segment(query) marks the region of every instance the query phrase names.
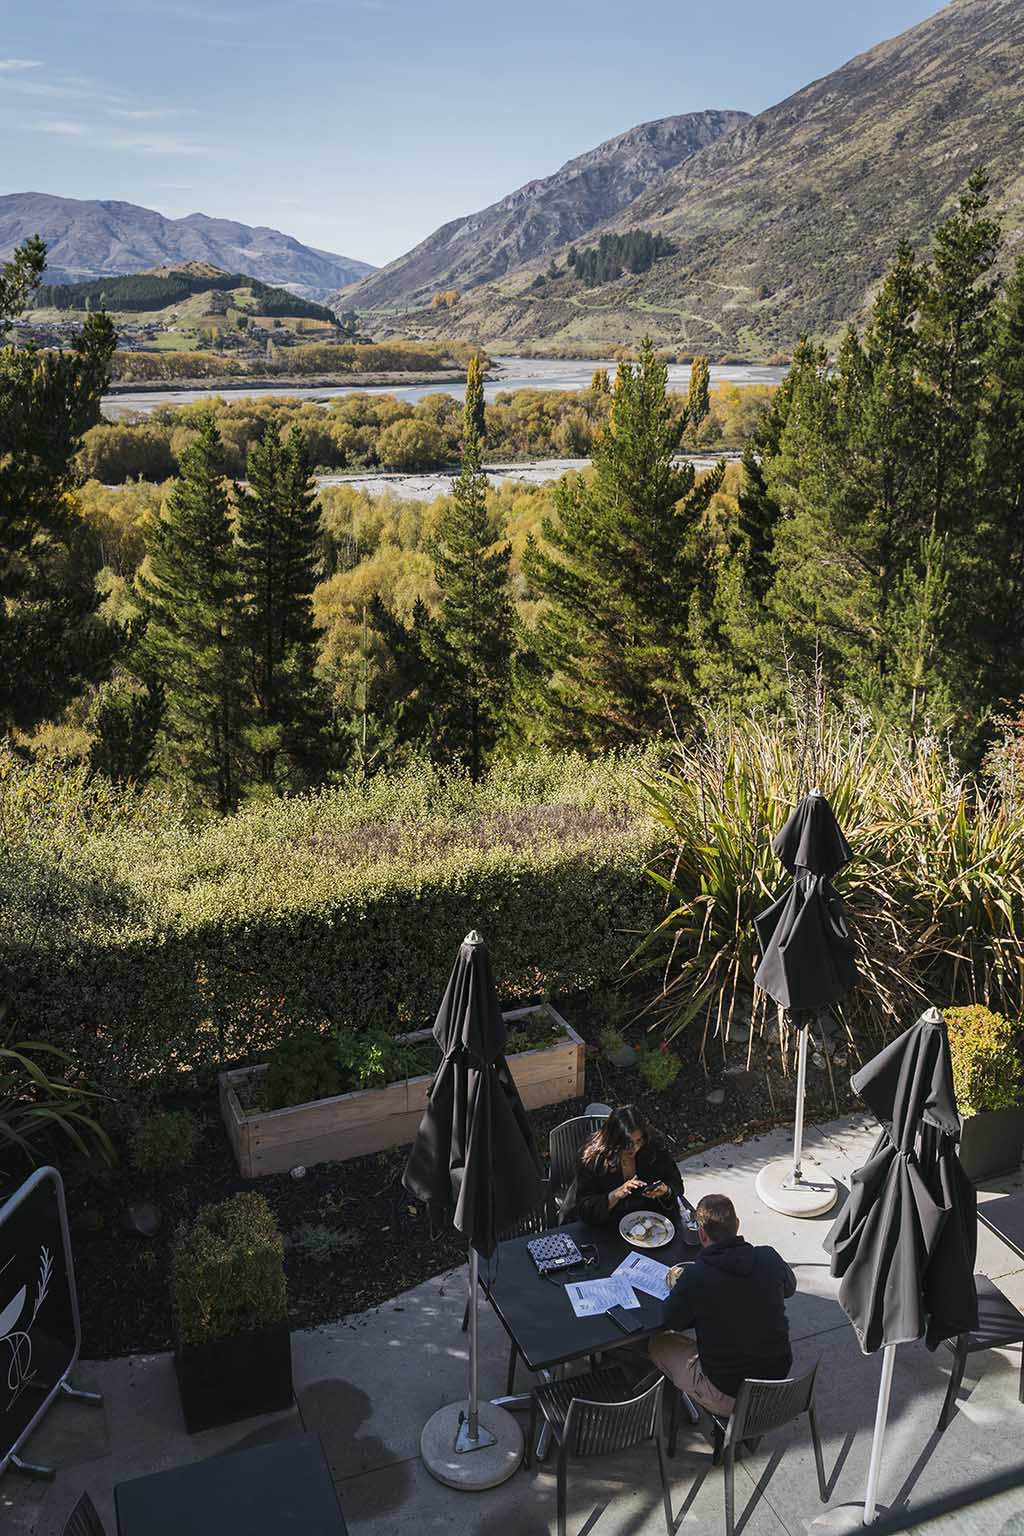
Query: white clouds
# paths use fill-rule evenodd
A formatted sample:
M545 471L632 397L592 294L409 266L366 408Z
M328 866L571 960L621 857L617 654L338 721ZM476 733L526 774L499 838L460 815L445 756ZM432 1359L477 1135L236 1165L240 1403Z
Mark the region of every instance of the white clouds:
M85 137L87 132L85 125L79 121L64 119L39 119L34 125L37 131L64 137Z
M7 73L17 73L42 67L42 61L33 59L11 58L0 58L0 72Z

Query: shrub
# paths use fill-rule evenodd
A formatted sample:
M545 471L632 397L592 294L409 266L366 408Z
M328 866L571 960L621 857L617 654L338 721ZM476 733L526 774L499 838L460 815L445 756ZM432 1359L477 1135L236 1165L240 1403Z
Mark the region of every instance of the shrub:
M549 755L499 765L480 783L418 762L404 773L259 806L212 825L195 824L173 801L155 792L132 796L40 764L24 767L0 752L0 803L5 835L0 851L0 971L9 978L13 1009L112 1088L261 1059L285 1037L309 1029L397 1032L434 1019L459 944L469 929L482 926L507 1006L553 991L585 991L613 984L634 941L656 918L656 898L641 873L661 843L657 829L642 826L625 765Z
M682 1067L681 1058L669 1048L667 1042L662 1042L660 1046L641 1050L639 1057L639 1071L647 1084L653 1091L664 1091L674 1083Z
M613 1058L626 1047L626 1041L622 1031L612 1025L607 1025L599 1033L599 1044L606 1057Z
M353 1250L361 1246L361 1239L357 1233L333 1230L323 1224L305 1223L295 1229L286 1240L286 1248L298 1258L326 1264L350 1257Z
M447 442L442 431L427 420L396 420L382 429L377 440L377 455L381 464L388 469L411 472L427 470L443 465L447 457Z
M264 1197L245 1191L218 1204L202 1206L193 1219L182 1222L175 1233L172 1256L172 1288L176 1332L179 1343L194 1345L267 1327L286 1321L287 1309L282 1240L273 1213Z
M128 1159L132 1167L144 1174L159 1174L187 1166L192 1160L201 1137L201 1127L195 1115L186 1110L159 1112L136 1121L128 1134Z
M1020 1026L983 1006L975 1005L944 1010L952 1062L955 1091L960 1112L966 1117L989 1111L1024 1105L1024 1064L1022 1060L1024 1033Z

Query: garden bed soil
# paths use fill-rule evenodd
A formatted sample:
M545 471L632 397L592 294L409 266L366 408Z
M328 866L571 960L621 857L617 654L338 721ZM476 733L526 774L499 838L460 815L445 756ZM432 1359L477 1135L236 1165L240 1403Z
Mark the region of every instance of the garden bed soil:
M313 1168L299 1181L286 1173L243 1181L237 1170L219 1112L216 1085L204 1096L187 1101L203 1119L203 1137L190 1166L159 1177L143 1177L123 1163L110 1172L62 1156L82 1318L82 1357L100 1358L172 1348L168 1277L171 1236L178 1219L244 1188L265 1194L285 1236L290 1321L293 1328L314 1327L372 1307L466 1260L464 1245L451 1230L432 1235L426 1210L410 1199L400 1184L408 1149L403 1147ZM676 1043L685 1065L671 1088L650 1091L636 1068L613 1067L596 1049L600 1026L587 1017L583 1000L555 999L556 1006L588 1044L585 1090L578 1098L529 1113L542 1153L551 1128L594 1101L638 1104L664 1134L676 1159L724 1141L737 1141L792 1118L794 1078L780 1071L778 1042L755 1040L748 1071L746 1046L731 1045L728 1071L715 1043L706 1075L687 1036ZM848 1076L856 1061L840 1054L830 1078L823 1066L811 1066L808 1084L808 1119L829 1118L855 1107ZM134 1237L120 1228L125 1207L138 1200L152 1200L162 1211L163 1227L154 1239Z

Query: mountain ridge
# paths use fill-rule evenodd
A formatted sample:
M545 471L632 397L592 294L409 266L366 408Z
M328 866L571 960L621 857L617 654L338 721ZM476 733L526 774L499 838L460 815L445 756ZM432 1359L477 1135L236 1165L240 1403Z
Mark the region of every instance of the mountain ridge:
M571 159L551 175L531 180L485 208L446 222L411 250L346 290L342 300L361 310L385 309L398 303L426 302L437 288L470 288L498 277L514 267L585 236L604 223L674 165L747 120L749 114L722 108L670 117L639 124Z
M686 158L604 226L609 232L644 227L670 238L676 250L649 270L584 292L563 268L556 282L537 283L545 268L536 260L466 294L451 313L404 315L395 321L407 333L460 335L511 351L520 343L630 343L647 331L661 347L761 357L790 347L807 331L833 338L845 323L862 313L902 234L921 249L974 168L984 162L992 177L993 207L1002 215L1011 249L1024 231L1024 0L954 0L929 19L865 52Z
M228 271L243 271L263 281L288 288L304 297L322 298L373 270L370 264L312 247L268 226L252 226L195 212L177 220L124 200L87 200L29 192L0 195L0 260L6 259L25 238L38 233L48 246L47 282L58 283L132 274L153 268L198 260Z

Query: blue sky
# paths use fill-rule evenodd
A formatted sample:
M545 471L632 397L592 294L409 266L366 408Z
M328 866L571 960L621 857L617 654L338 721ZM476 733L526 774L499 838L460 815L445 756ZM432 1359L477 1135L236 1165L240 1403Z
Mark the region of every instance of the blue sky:
M475 210L637 122L712 106L761 111L859 52L941 10L938 0L728 0L725 5L669 0L274 0L0 0L0 192L33 190L84 198L116 198L143 204L174 217L196 211L280 228L311 244L379 264L398 255L449 218Z

